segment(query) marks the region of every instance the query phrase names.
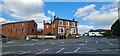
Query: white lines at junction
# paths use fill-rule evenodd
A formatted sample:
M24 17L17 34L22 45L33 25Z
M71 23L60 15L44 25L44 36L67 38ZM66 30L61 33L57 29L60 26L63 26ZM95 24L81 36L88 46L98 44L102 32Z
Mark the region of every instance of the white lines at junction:
M32 51L26 51L19 54L24 54Z
M98 41L95 42L98 44Z
M79 46L74 52L77 52L80 48Z
M79 45L86 45L84 44L67 44L65 45L58 45L61 46L68 46Z
M62 42L60 43L64 43L66 42Z
M57 43L52 42L51 44L53 45Z
M2 53L5 54L9 54L11 52L4 52L6 53Z
M49 50L50 49L46 49L37 53L35 54L40 54L44 52Z
M85 41L86 44L88 41Z
M75 53L76 52L81 48L79 47L72 52L63 52L66 53Z
M111 45L115 45L113 44L108 41L106 42L110 44Z
M101 50L104 51L112 51L110 50Z
M62 48L55 53L58 53L65 49L66 48Z

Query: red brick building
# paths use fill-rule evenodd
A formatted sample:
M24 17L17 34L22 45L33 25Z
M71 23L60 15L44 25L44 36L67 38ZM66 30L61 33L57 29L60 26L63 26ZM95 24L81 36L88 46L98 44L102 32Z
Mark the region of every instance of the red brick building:
M36 35L37 33L37 24L34 20L30 20L30 21L16 22L3 24L2 27L2 35L6 37L17 38L24 38L28 35Z
M78 31L77 24L78 22L73 19L73 20L62 19L55 16L54 15L54 20L52 21L51 19L51 23L45 23L45 20L44 23L44 30L43 34L45 35L49 34L56 35L56 36L59 35L64 35L65 36L70 34L74 36L78 35Z

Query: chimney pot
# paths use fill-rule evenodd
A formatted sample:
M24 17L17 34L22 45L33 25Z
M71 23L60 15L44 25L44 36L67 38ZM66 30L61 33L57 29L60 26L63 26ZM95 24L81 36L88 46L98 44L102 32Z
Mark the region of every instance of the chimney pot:
M43 22L45 25L45 20Z
M73 20L74 21L75 21L74 17Z
M52 24L52 19L51 22Z
M56 15L54 15L54 19L56 19Z

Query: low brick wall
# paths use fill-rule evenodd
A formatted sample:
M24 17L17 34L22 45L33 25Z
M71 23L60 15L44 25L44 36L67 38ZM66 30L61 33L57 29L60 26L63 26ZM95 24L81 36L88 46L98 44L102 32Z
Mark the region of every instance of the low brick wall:
M54 35L49 36L47 35L28 35L29 38L51 38L56 39L56 36Z

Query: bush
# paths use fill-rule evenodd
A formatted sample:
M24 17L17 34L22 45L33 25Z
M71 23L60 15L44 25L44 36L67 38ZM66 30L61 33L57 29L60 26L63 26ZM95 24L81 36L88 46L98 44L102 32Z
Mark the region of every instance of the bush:
M106 30L104 34L103 32L103 37L110 38L111 36L111 31L109 29L107 32Z
M54 35L50 32L48 32L47 35Z

